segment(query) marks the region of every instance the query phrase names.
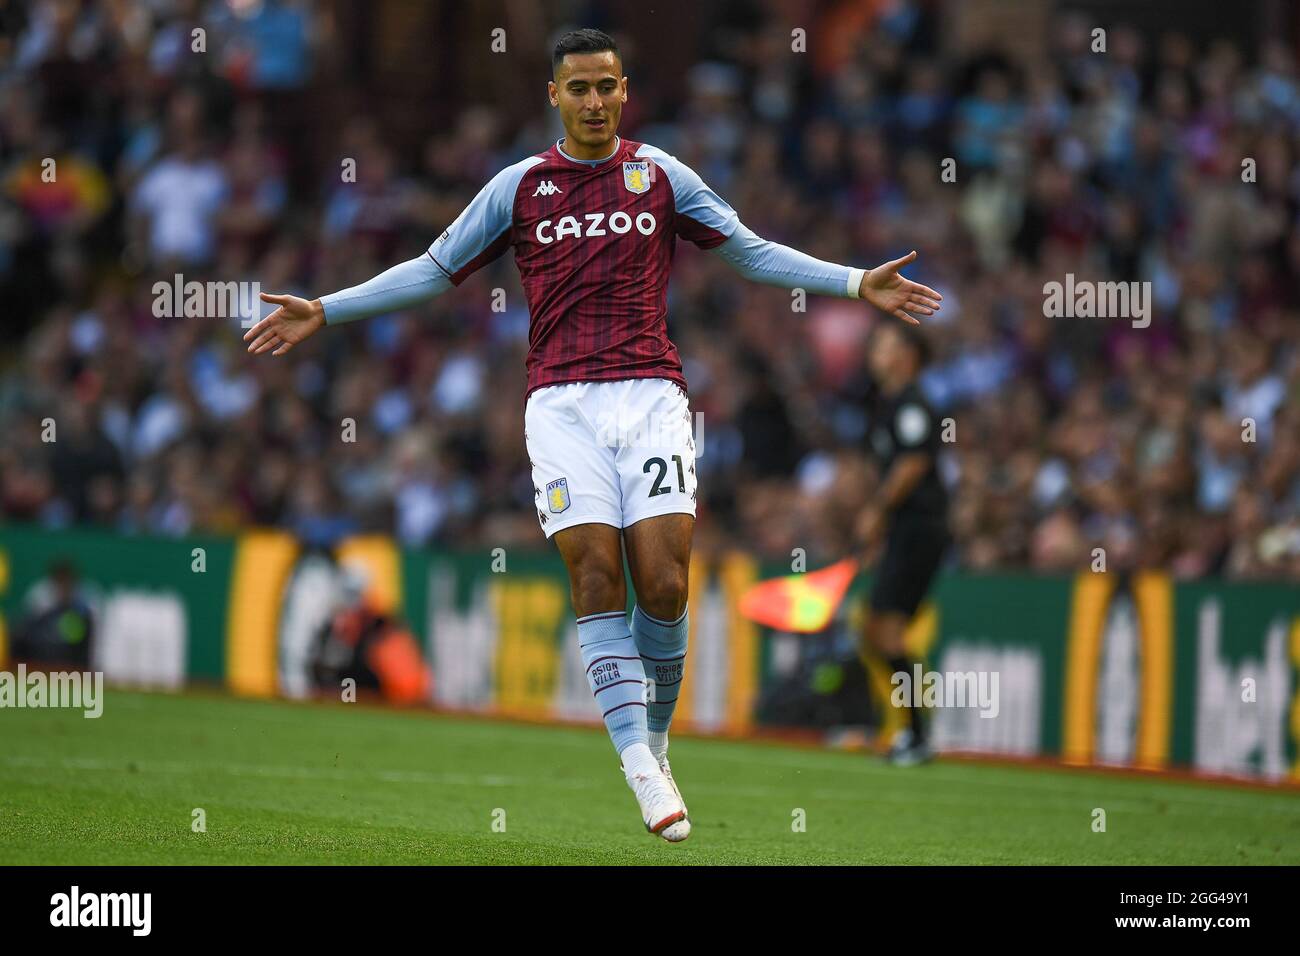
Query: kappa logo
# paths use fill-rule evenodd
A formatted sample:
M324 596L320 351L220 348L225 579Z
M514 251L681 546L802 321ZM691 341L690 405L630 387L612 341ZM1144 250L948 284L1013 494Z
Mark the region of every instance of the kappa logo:
M649 160L641 161L627 161L623 163L623 170L625 187L634 194L642 194L649 190L652 184L651 173L651 165Z
M553 513L560 513L564 511L570 506L571 502L566 478L560 478L546 484L546 494L549 510Z
M563 191L550 180L546 180L541 182L533 196L550 196Z

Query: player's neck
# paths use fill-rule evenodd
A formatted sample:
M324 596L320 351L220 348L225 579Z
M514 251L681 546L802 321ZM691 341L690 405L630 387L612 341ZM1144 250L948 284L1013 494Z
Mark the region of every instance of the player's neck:
M581 162L599 162L612 158L619 148L621 143L620 138L616 135L606 151L603 147L586 147L579 143L574 144L573 151L565 148L570 144L567 136L559 141L557 147L562 155L568 159ZM600 155L603 149L605 154Z

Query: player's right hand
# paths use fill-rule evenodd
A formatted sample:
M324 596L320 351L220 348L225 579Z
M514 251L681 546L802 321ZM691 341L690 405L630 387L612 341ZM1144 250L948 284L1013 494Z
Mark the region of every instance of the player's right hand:
M260 354L274 348L273 355L281 355L287 352L295 345L309 337L325 324L324 311L319 299L309 300L295 296L261 293L260 298L266 302L276 304L278 308L247 331L242 340L249 342L248 353Z

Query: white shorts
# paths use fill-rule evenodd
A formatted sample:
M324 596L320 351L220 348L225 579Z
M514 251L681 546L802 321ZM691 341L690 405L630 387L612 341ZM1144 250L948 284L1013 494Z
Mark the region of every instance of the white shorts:
M525 412L525 440L530 459L538 519L547 538L560 530L583 523L601 523L623 528L649 517L673 513L696 514L695 444L687 398L680 386L666 379L648 378L600 382L573 383L540 388L528 397Z

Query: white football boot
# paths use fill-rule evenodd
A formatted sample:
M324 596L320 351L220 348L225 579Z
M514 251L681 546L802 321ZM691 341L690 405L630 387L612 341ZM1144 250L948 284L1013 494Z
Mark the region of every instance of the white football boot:
M646 829L653 834L661 836L670 842L678 842L685 838L685 834L673 829L680 822L685 821L686 810L675 788L661 771L648 774L629 775L625 778L637 799Z
M691 829L688 810L673 776L666 751L661 755L656 756L659 767L682 805L683 813L683 818L665 828L661 835L670 842L679 842L684 840L690 835Z
M898 731L886 756L889 762L895 766L904 767L911 767L920 765L931 761L934 755L929 745L923 740L917 740L910 728L903 728Z

